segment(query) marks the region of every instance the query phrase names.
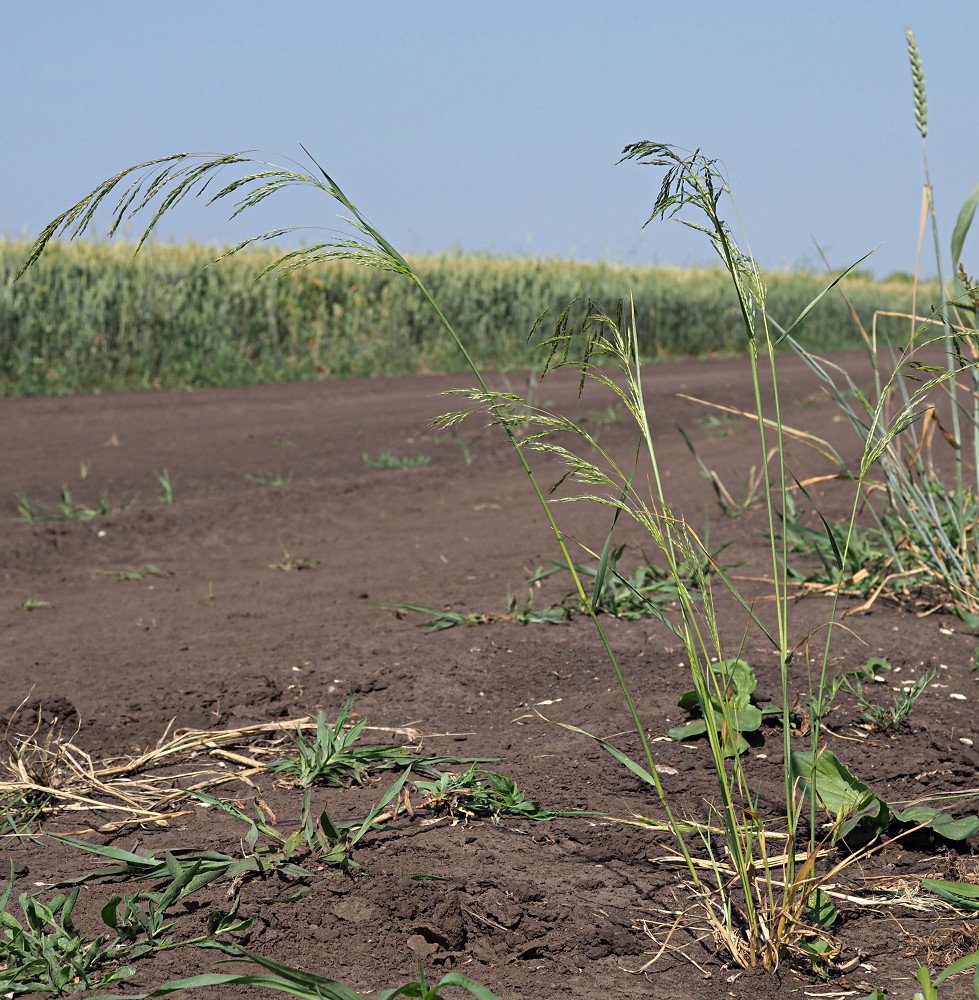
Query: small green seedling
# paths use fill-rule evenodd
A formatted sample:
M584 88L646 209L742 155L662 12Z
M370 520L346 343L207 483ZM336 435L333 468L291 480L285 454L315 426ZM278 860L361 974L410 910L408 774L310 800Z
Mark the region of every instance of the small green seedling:
M115 508L104 494L94 507L75 501L66 485L60 490L60 501L54 505L47 504L32 500L24 494L17 494L18 508L18 517L14 520L25 523L32 523L48 521L85 521L109 514L128 510L135 501L135 497Z
M13 867L11 863L9 881L0 896L0 996L10 997L36 992L58 995L105 986L134 974L133 966L120 966L121 955L112 949L106 934L88 941L74 926L73 915L80 891L78 886L67 895L58 894L45 903L38 895L21 894L18 899L22 920L7 909L14 885Z
M474 763L464 773L443 772L434 780L414 781L415 792L423 797L421 804L425 809L437 815L448 816L455 820L482 817L489 817L496 823L503 814L512 815L540 821L547 821L558 815L526 797L523 792L509 776L479 768Z
M677 425L677 429L687 447L699 467L701 476L709 481L722 512L726 517L738 518L748 511L761 496L761 492L764 482L764 470L755 464L751 465L744 480L741 500L725 483L716 470L708 466L698 452L693 442L681 426ZM770 451L766 461L771 461L775 454Z
M175 493L176 479L170 475L168 469L164 468L162 472L155 473L161 492L159 498L161 502L168 505L173 505L175 498Z
M317 568L320 561L296 556L284 549L281 560L268 566L272 569L287 572L308 570Z
M720 436L723 437L729 436L733 431L735 423L733 414L722 412L720 414L714 413L709 413L696 419L699 426L716 437Z
M147 564L143 569L129 568L117 570L97 570L95 575L112 577L121 582L138 582L147 577L162 578L168 574L155 564Z
M623 416L624 408L621 403L616 403L603 409L591 411L586 416L582 418L582 423L590 423L599 427L606 426L620 422Z
M38 826L53 808L54 800L51 795L35 790L14 789L0 794L0 838L12 837L23 838L30 838Z
M293 480L293 475L291 472L286 474L273 474L269 475L248 473L244 475L246 479L259 485L274 489L281 489L289 486Z
M360 745L359 741L365 729L366 719L350 720L354 698L350 695L334 722L328 722L322 710L317 713L314 731L308 736L301 724L291 736L294 753L269 762L264 766L269 773L289 778L306 788L320 784L343 786L370 784L383 771L412 769L417 772L437 774L435 764L473 764L473 759L445 756L421 757L402 745Z
M17 606L19 610L30 612L43 607L49 607L51 603L36 597L28 597Z
M449 609L411 603L380 602L378 606L394 608L399 618L408 613L416 613L428 616L427 620L418 624L423 631L439 631L455 627L483 625L506 621L511 621L522 625L537 624L567 624L571 618L571 612L561 604L538 610L533 608L533 592L528 587L528 595L522 607L512 594L507 597L506 611L502 613L478 612L463 613Z
M937 671L933 669L922 674L915 673L912 680L896 690L890 706L877 703L868 693L869 689L864 686L867 682L887 685L887 680L883 675L893 669L889 661L881 657L871 657L861 669L842 674L835 680L833 693L842 689L854 698L863 711L863 716L869 727L878 732L885 733L894 729L907 718L922 695L937 675Z
M624 544L609 552L607 561L593 565L573 564L575 573L581 580L602 581L597 593L591 597L595 613L628 620L639 620L648 616L664 620L666 611L679 597L679 584L673 574L650 563L645 557L631 574L627 575L618 568L626 549ZM719 564L718 558L726 546L722 546L713 552L703 554L700 560L688 559L680 564L678 576L692 600L700 600L704 582ZM528 586L533 587L552 575L569 571L569 563L551 560L551 568L537 570L528 581ZM562 602L572 613L581 614L585 611L577 594L573 591Z
M309 787L315 784L362 785L375 773L395 767L402 769L410 768L414 757L406 748L392 745L374 746L357 745L366 724L366 718L348 724L354 699L350 695L334 722L328 722L322 710L317 713L315 731L308 737L300 725L291 736L294 753L267 763L264 767L272 774L290 777L303 787Z
M394 469L413 468L427 465L432 460L429 455L422 453L414 456L398 457L387 451L380 453L376 458L372 458L366 451L362 457L364 464L371 468L386 469Z
M473 447L479 440L482 434L478 434L471 436L468 441L461 435L456 427L452 426L447 428L446 432L451 441L459 450L466 466L471 465L474 459L472 452Z

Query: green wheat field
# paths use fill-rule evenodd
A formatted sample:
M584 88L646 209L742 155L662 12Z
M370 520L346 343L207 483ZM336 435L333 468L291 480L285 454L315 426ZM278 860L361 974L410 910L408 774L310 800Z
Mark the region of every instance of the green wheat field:
M223 248L196 244L148 246L135 258L131 243L54 244L20 281L12 281L31 249L26 241L4 240L0 242L0 396L10 396L173 387L233 385L330 377L391 376L458 371L460 358L422 297L396 275L340 261L260 280L259 275L282 251L275 248L249 250L209 268ZM738 304L725 270L636 267L468 255L415 258L411 262L486 367L507 370L535 366L527 335L544 309L555 315L577 298L582 312L590 300L611 313L623 296L634 295L646 359L731 354L744 347ZM828 295L807 321L800 340L819 351L860 347L862 341L845 300ZM912 284L902 275L881 282L859 274L845 280L846 293L865 325L877 309L903 313L911 308ZM775 319L795 317L828 283L827 274L775 271L768 274L768 309ZM883 317L878 332L906 335L906 321ZM931 288L919 287L919 307L930 300Z

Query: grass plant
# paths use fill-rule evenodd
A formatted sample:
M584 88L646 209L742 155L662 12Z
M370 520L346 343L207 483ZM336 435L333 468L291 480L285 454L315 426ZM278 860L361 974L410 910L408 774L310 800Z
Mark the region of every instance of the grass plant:
M704 462L689 436L679 425L677 429L699 468L702 476L710 482L720 509L726 517L737 518L747 512L760 499L760 491L765 481L760 465L752 465L749 469L739 492L734 494L724 482L718 473ZM775 456L771 449L766 457L766 463ZM740 493L741 499L737 498Z
M865 721L870 728L881 733L887 733L899 726L909 715L937 674L935 669L915 674L911 681L898 685L890 705L881 704L874 696L867 693L866 683L888 685L888 678L884 675L892 670L891 664L883 657L871 657L862 668L839 675L833 683L833 691L844 690L852 697L863 711Z
M627 547L623 544L608 551L593 564L575 563L572 575L592 584L592 607L596 613L626 620L637 620L648 617L663 619L680 597L679 588L672 568L659 567L644 556L630 573L619 567ZM711 577L716 566L725 572L731 568L717 562L726 545L711 552L698 553L693 550L674 567L694 601L698 600L701 585ZM555 574L570 572L572 568L565 562L552 560L550 567L537 570L527 582L532 587ZM570 592L562 603L572 613L586 613L576 593Z
M115 570L98 570L95 575L113 577L119 582L138 582L143 580L147 577L158 578L166 577L167 573L155 564L147 564L142 569L130 568Z
M421 806L435 815L447 816L455 820L488 817L497 823L502 815L509 815L541 821L550 820L559 814L543 807L537 802L527 798L511 777L504 774L480 768L475 763L462 773L442 772L433 780L422 780L413 782L414 792L422 797ZM410 799L405 804L410 807Z
M307 788L315 784L362 785L380 771L393 769L408 770L417 759L406 747L394 745L363 745L358 742L363 734L367 719L351 720L354 697L350 696L334 721L330 722L322 711L317 712L315 727L308 736L301 724L291 735L292 753L268 762L265 766L270 773L295 780L301 787Z
M114 506L104 493L94 506L77 501L72 496L68 486L62 486L58 503L49 504L34 500L22 493L17 494L18 508L18 516L15 520L26 523L33 523L49 521L87 521L99 517L129 509L135 502L135 497L123 503Z
M24 611L31 612L44 607L50 607L50 602L46 601L35 596L24 599L18 606L18 609Z
M244 478L258 485L274 489L280 489L290 486L293 480L293 475L291 472L286 474L277 473L271 474L262 474L246 473Z
M270 990L308 1000L366 1000L366 998L338 981L311 973L271 960L239 946L222 949L230 955L229 961L245 961L264 969L260 974L227 974L211 973L170 982L152 992L140 994L128 994L126 1000L149 1000L186 989L209 988L228 986L248 986ZM394 1000L398 997L415 998L419 1000L440 1000L446 990L462 990L478 1000L498 1000L495 994L477 982L457 972L446 973L437 983L429 984L420 965L418 979L394 988L383 989L371 994L374 1000ZM124 1000L123 997L106 996L103 1000Z
M286 572L310 570L319 567L319 561L300 556L296 556L287 549L283 549L282 556L276 563L270 564L268 568Z
M73 914L79 892L77 888L66 895L58 893L45 903L38 896L22 893L18 898L20 917L11 912L7 905L15 885L12 868L9 879L0 896L0 994L11 997L38 992L61 996L78 991L105 987L136 972L133 966L120 965L120 949L112 947L108 934L88 939L79 933L73 922Z
M398 457L389 452L385 451L374 457L365 452L362 457L364 464L370 468L385 469L392 469L415 468L429 464L432 457L424 453L411 456Z
M548 320L543 369L573 368L584 383L598 383L634 421L638 438L634 461L621 466L587 429L518 393L491 389L476 358L479 342L461 338L423 274L370 223L332 177L310 156L308 168L283 167L233 152L222 156L180 153L148 161L118 172L49 224L29 253L26 270L57 235L79 236L91 226L99 206L115 198L109 234L143 211L150 216L137 245L144 246L165 212L190 196L232 204L232 215L240 214L286 187L307 186L340 203L350 234L280 255L264 267L286 280L311 265L365 264L369 273L389 273L408 279L468 368L476 383L455 393L462 407L444 415L435 426L445 432L457 427L474 412L487 415L501 429L535 492L558 550L559 565L571 574L575 599L591 619L631 718L641 757L633 760L610 742L592 737L652 790L716 946L738 967L773 969L793 958L823 964L837 946L826 936L830 918L821 890L860 854L841 857L828 865L818 830L828 821L827 838L870 844L890 829L892 822L950 837L974 833L979 819L960 820L927 804L895 810L821 746L822 717L827 708L829 656L843 581L854 556L855 525L872 473L881 470L888 491L909 500L893 508L906 520L908 537L940 559L942 578L958 607L976 593L971 574L974 559L974 526L953 520L957 530L952 538L918 470L930 469L928 439L936 431L954 445L952 505L967 511L977 488L966 483L961 411L979 428L976 366L966 358L968 332L946 309L935 319L940 331L934 341L945 349L940 367L905 352L895 372L884 379L871 399L844 374L806 352L798 338L817 307L858 261L788 315L796 318L782 326L772 318L772 286L721 215L731 191L716 161L660 142L638 142L626 147L622 159L654 168L662 177L648 221L675 219L701 232L716 252L727 285L726 297L740 321L739 343L754 399L758 471L755 489L767 524L774 624L757 613L734 580L719 566L695 526L685 520L678 498L669 496L645 402L642 367L647 344L634 297L609 315L589 302L575 301ZM661 620L682 645L702 720L714 790L704 818L688 821L677 815L664 789L643 720L599 612L616 575L616 526L623 516L640 526L657 549L674 595ZM861 434L865 453L852 477L852 512L840 527L822 522L838 575L822 656L799 656L812 634L798 632L791 620L791 546L785 529L791 483L784 452L792 430L783 425L779 395L778 350L792 344L837 394ZM779 721L781 724L783 798L775 812L762 807L734 736L748 730L757 710L735 652L744 640L718 630L718 600L732 600L743 610L747 625L777 654ZM590 503L608 515L609 527L600 545L583 549L599 562L592 577L583 572L555 513L563 502ZM355 827L314 816L307 790L302 837L343 867L352 848L383 813L376 811ZM797 753L794 747L790 669L801 659L807 685L810 751ZM533 472L530 457L541 454L564 463L564 474L548 491ZM926 119L922 77L912 42L917 121L924 140ZM979 196L961 214L953 237L954 266ZM242 242L223 255L229 258L258 242L287 234L277 229ZM453 777L439 778L427 793L442 798L456 794ZM944 390L951 416L927 405L931 390ZM393 803L405 785L408 770L383 797L376 810ZM203 977L153 993L232 980ZM288 989L311 991L311 979L290 980ZM975 301L965 277L960 309ZM929 181L926 206L934 220ZM979 434L971 453L979 456Z
M334 722L319 716L230 731L185 732L130 760L79 763L82 754L54 724L46 731L39 721L28 735L7 734L12 781L0 783L0 835L36 837L46 816L70 809L103 813L115 806L129 812L129 822L162 824L186 814L173 806L188 799L221 812L244 827L240 853L181 848L141 851L50 833L49 840L98 859L99 863L50 887L56 894L19 893L14 907L14 872L0 889L0 989L6 997L42 992L59 995L107 987L136 973L136 962L158 952L180 947L211 947L272 972L264 977L210 974L166 984L154 996L185 988L239 984L259 986L299 996L357 996L341 984L249 953L226 939L247 929L252 920L239 916L239 887L245 880L273 876L286 884L280 901L298 900L325 871L346 871L359 866L353 854L370 834L400 817L424 813L453 820L507 815L542 820L553 815L526 797L509 776L477 766L486 762L457 756L424 756L405 743L365 744L365 735L379 731L352 717L352 700L347 701ZM304 790L298 820L285 829L261 797L255 797L255 814L207 791L229 780L247 781L263 773L294 781ZM340 821L313 803L318 785L375 785L386 773L394 776L364 818ZM420 971L418 980L380 995L440 997L445 990L467 989L474 997L493 997L484 987L453 972L431 986ZM99 905L105 932L88 937L77 930L72 917L82 892L103 892L107 880L114 886ZM208 906L204 933L180 935L181 918ZM203 892L214 885L227 887L227 902L214 906ZM417 730L381 730L418 743ZM198 763L204 754L218 765L209 772ZM100 829L109 834L124 824L107 823ZM283 737L292 743L292 753L282 753ZM114 888L122 883L135 884L135 891Z
M567 624L577 615L597 614L633 621L648 617L662 619L679 598L676 582L670 571L654 565L644 558L629 574L618 568L627 546L619 545L594 564L577 562L570 566L564 561L552 560L550 566L538 567L527 580L527 596L522 605L513 594L508 594L505 612L461 612L414 603L382 602L381 606L390 607L401 613L416 613L429 616L420 626L424 631L438 631L459 626L473 626L512 621L522 625L539 624ZM593 586L602 575L603 585L593 598L591 610L584 606L577 591L573 590L559 603L543 608L534 608L534 593L543 581L555 575L566 573ZM696 592L696 581L711 576L717 558L726 546L722 546L712 553L703 555L697 565L683 565L678 568L692 592Z
M907 324L903 333L885 335L880 324L884 316L876 311L868 333L853 302L847 304L868 350L873 376L872 390L862 390L845 370L788 339L798 354L808 362L865 446L859 471L851 473L866 490L867 515L873 523L862 530L876 544L873 596L882 590L910 595L923 609L947 609L973 627L979 625L979 549L976 532L979 514L979 354L977 347L979 290L962 263L964 244L979 204L979 185L972 192L959 211L950 242L950 260L954 281L948 292L927 154L928 108L923 64L912 31L906 32L912 79L915 121L921 140L925 179L914 286L914 303L923 297L918 280L922 242L930 228L940 289L930 301L943 303L922 316L916 308L900 316Z
M159 497L160 501L167 505L172 505L175 501L176 478L172 477L167 468L163 468L162 472L156 473L156 477L161 491Z
M470 627L508 621L523 625L538 624L567 624L571 619L571 612L563 605L554 605L541 609L534 608L533 590L529 588L522 606L514 595L508 595L505 611L500 613L484 612L458 612L448 607L438 608L422 604L399 602L381 602L380 606L393 608L399 616L414 613L425 615L427 619L418 625L424 631L435 632L457 627Z

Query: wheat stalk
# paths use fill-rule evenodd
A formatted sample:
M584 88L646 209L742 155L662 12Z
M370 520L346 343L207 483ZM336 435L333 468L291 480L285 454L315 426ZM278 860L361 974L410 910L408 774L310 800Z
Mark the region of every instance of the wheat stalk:
M922 139L926 139L928 127L928 109L926 85L922 62L913 32L909 28L906 33L909 60L911 65L914 95L914 106L916 125Z

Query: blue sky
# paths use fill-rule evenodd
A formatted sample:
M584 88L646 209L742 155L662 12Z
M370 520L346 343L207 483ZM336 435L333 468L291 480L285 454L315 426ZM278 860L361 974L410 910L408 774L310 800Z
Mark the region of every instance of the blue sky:
M176 151L254 149L282 163L305 143L367 215L404 252L457 250L683 265L712 262L709 247L677 225L642 228L660 181L653 169L615 163L624 144L646 138L702 149L725 166L753 251L765 267L819 266L813 237L841 267L883 242L868 266L880 275L913 267L922 180L920 142L915 129L904 31L913 28L924 60L930 104L929 152L945 248L958 208L979 180L969 46L979 10L976 0L855 0L662 3L655 0L445 2L176 0L163 4L129 0L33 0L0 7L0 83L6 155L0 159L0 233L32 236L102 179L139 160ZM333 206L313 195L288 195L229 226L223 209L195 204L170 217L160 237L224 243L279 225L333 226Z

